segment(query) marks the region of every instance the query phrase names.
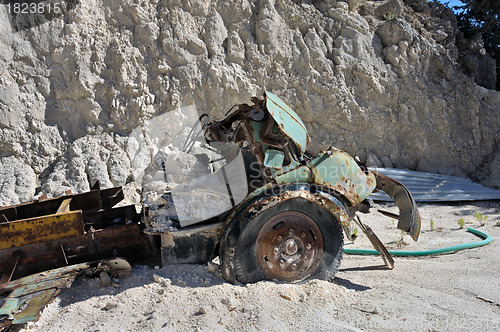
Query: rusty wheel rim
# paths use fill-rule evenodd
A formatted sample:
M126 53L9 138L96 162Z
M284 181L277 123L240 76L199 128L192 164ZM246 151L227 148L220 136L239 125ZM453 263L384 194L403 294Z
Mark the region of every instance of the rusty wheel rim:
M323 236L315 221L303 213L292 211L277 214L268 220L261 228L257 236L255 249L256 259L259 267L268 278L286 281L301 281L312 275L316 270L320 262L323 255Z

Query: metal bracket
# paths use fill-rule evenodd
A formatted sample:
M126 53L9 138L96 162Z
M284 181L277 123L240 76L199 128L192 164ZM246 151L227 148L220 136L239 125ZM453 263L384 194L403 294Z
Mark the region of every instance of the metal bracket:
M390 269L394 269L394 261L391 255L383 244L370 227L362 223L359 217L357 215L354 219L356 223L366 235L370 241L377 252L379 253L383 260L385 265Z

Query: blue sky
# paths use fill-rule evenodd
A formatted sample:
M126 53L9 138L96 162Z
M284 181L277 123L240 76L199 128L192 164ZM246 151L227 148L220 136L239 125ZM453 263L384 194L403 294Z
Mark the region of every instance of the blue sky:
M459 5L460 5L464 4L460 1L458 0L438 0L438 2L445 4L445 3L449 3L450 8L451 7Z
M459 0L437 0L437 2L444 4L448 3L449 7L453 8L454 6L463 5L463 3ZM457 12L458 11L454 11L456 15Z

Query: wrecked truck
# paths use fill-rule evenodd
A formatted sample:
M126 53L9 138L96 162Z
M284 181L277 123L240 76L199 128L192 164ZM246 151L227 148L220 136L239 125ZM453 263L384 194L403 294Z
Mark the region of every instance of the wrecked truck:
M121 187L102 189L97 181L89 192L76 194L68 190L65 196L49 198L44 194L34 201L0 208L0 329L36 320L40 310L56 296L60 289L68 287L77 276L98 276L108 285L112 283L110 277L126 275L132 270L130 264L157 262L160 258L163 265L189 263L212 263L218 257L223 278L230 282L250 283L265 279L292 282L299 282L314 278L332 280L342 260L344 238L354 240L358 229L362 230L391 269L394 263L389 253L371 229L360 220L358 213L368 213L370 208L368 196L379 189L392 197L399 209L399 214L379 211L398 221L397 227L417 241L420 231L420 216L411 194L401 183L366 168L358 159L335 147L331 147L316 154L306 149L310 138L304 124L293 110L274 94L266 91L263 99L252 98L253 105L239 104L230 109L223 120L211 122L207 113L199 116L194 108L151 121L148 128L137 128L129 138L128 152L132 159L135 181L141 180L141 210L134 204L126 205L124 192ZM178 126L172 119L182 120L188 127Z
M420 217L415 203L409 191L399 182L367 169L361 162L340 149L333 147L315 154L306 149L310 139L305 125L294 111L272 92L265 92L263 99L252 98L253 105L243 104L235 105L221 121L210 121L207 114L203 114L190 130L182 148L183 152L194 154L198 161L204 160L210 172L176 184L168 172L180 161L159 150L151 156L153 173L150 177L166 181L165 189L157 192L154 200L143 197L145 231L148 235L161 237L161 258L163 264L194 263L206 263L218 256L223 278L230 282L252 283L263 279L298 282L314 278L332 280L342 260L344 237L354 241L358 228L364 231L389 268L393 268L393 259L371 229L360 220L356 213L368 213L371 206L367 198L375 190L382 190L394 199L400 211L399 215L384 213L399 220L397 227L406 232L416 241L420 232ZM207 153L195 153L196 147L209 149Z

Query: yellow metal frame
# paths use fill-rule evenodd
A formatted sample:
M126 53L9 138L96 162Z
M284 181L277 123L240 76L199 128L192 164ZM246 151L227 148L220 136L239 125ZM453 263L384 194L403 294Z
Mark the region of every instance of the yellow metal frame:
M83 235L84 233L82 214L82 210L73 211L20 220L16 221L0 223L0 250L12 247L16 247L30 244L50 241Z

